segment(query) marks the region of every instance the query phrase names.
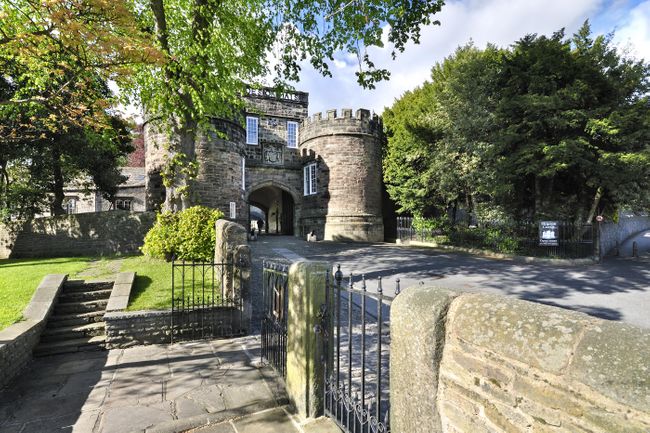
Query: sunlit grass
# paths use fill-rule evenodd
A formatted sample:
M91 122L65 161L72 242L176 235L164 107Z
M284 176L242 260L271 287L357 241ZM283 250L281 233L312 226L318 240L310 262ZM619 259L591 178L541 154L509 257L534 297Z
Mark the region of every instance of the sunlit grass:
M0 259L0 330L22 319L22 312L29 302L39 284L46 274L68 274L73 275L87 268L91 258L83 257L68 258L28 259Z

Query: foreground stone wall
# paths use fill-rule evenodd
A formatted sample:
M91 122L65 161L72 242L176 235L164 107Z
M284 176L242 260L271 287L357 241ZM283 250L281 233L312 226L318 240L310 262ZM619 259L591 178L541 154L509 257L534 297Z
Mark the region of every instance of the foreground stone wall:
M144 237L155 222L155 214L147 212L141 213L122 211L105 212L68 215L35 219L22 225L21 229L12 231L0 227L0 258L51 257L85 255L108 255L137 253L143 244Z
M602 224L600 232L600 247L603 255L607 255L612 253L616 246L621 244L631 236L646 230L650 230L650 216L640 216L621 214L618 223L608 222Z
M391 429L395 432L488 432L495 431L518 432L650 432L650 331L614 322L605 321L575 312L494 295L462 294L442 289L414 287L406 290L394 301L391 314Z
M17 376L32 358L32 353L39 341L41 333L52 310L53 304L68 277L64 275L52 274L44 278L36 290L30 302L23 312L23 320L0 331L0 389L8 384L13 378Z

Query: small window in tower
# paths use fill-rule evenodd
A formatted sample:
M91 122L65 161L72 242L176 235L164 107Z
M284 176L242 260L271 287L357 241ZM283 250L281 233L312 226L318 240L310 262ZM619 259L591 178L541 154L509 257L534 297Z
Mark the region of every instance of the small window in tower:
M246 143L252 145L258 145L258 124L259 120L257 117L253 117L247 116L246 119Z
M298 122L288 121L287 124L287 146L290 148L297 148L298 138Z
M305 196L317 194L316 163L312 163L304 167L304 194Z
M242 161L241 165L242 181L242 189L245 190L246 188L245 168L245 159L243 156L241 160Z

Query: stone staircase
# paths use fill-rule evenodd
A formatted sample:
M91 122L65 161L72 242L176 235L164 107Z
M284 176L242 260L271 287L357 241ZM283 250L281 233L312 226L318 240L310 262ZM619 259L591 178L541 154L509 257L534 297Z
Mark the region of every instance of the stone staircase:
M39 344L34 350L34 356L42 356L65 353L104 349L106 338L103 319L114 282L86 282L82 280L70 280L65 282L57 302L44 330L41 335Z

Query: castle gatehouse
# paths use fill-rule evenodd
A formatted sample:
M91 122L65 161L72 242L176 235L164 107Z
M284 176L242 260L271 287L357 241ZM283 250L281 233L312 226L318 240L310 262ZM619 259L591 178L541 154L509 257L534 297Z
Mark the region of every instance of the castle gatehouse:
M197 141L196 150L199 170L193 190L197 204L221 209L227 217L247 227L261 219L265 233L303 236L314 232L318 240L383 241L381 151L382 127L380 119L366 110L331 110L308 117L308 94L303 92L288 92L279 96L272 89L250 89L245 97L248 107L242 124L214 118L213 124L220 133L203 134ZM145 123L146 179L147 210L157 210L165 200L165 192L160 175L166 151L160 144L167 136Z

